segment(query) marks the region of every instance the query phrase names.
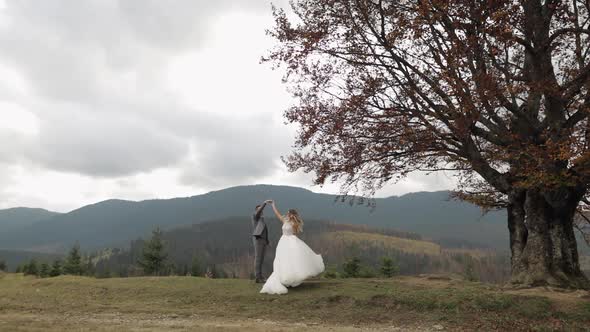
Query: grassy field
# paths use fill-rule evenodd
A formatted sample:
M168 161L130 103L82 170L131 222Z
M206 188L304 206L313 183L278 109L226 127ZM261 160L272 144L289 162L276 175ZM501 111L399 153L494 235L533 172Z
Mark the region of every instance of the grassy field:
M482 249L443 248L438 244L430 241L401 238L394 236L375 233L370 233L358 231L336 231L325 234L325 241L332 243L337 243L354 244L361 248L366 248L370 246L382 248L393 249L412 254L422 254L432 256L438 256L444 254L462 254L469 255L475 258L482 258L490 255L494 251ZM581 263L585 262L582 256ZM587 263L590 264L590 259Z
M332 243L344 242L347 243L354 243L358 245L362 248L364 244L382 248L389 248L398 250L409 253L432 255L439 255L441 252L441 247L435 243L427 241L407 239L403 238L375 233L367 233L347 231L338 231L334 232L331 232L326 235L326 240Z
M37 279L16 274L2 274L0 278L0 331L124 330L147 331L179 330L254 331L289 331L296 330L319 331L353 331L361 329L380 331L437 331L471 331L504 330L513 331L590 330L590 295L586 292L560 292L542 289L524 290L511 290L489 285L435 277L401 277L388 280L371 279L321 280L310 281L282 296L259 295L259 286L248 280L181 277L105 279L66 276L44 279Z

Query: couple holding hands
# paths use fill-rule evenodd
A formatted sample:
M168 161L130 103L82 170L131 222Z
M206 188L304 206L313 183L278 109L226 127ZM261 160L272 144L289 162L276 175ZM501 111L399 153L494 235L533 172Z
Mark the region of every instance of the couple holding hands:
M290 208L284 216L279 212L273 200L268 200L256 206L252 219L252 233L255 252L255 273L256 283L264 283L261 293L274 294L284 294L288 292L287 287L295 287L299 285L307 278L319 275L325 269L322 256L315 253L308 245L296 236L303 231L303 221L297 211ZM264 219L263 212L266 205L271 205L275 215L282 224L282 235L277 244L273 266L273 272L266 281L262 275L262 266L266 249L269 243L268 238L268 229Z

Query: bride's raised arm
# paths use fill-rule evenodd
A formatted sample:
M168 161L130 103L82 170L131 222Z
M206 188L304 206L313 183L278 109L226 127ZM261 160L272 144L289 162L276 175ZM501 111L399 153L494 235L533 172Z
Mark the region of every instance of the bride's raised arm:
M284 223L283 217L276 207L274 200L273 200L271 204L274 212L277 218L283 223Z

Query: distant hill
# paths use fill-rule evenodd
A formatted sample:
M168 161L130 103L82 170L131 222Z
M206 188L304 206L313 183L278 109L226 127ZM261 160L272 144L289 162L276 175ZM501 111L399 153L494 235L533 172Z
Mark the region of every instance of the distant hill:
M364 205L353 205L339 201L335 195L315 193L302 188L266 185L235 187L191 197L137 202L118 200L110 200L86 206L65 214L54 215L49 218L18 229L3 229L0 223L0 248L38 250L50 252L62 252L77 241L86 249L95 249L110 246L120 246L128 244L130 240L147 235L156 225L165 229L236 216L240 217L247 223L255 205L263 200L271 198L277 201L279 209L297 208L305 219L316 219L351 224L363 224L375 227L390 227L403 231L418 233L436 241L508 249L508 235L504 212L493 212L483 216L479 208L468 203L449 200L449 192L422 192L393 197L375 199L376 207L372 209Z
M40 221L59 215L59 213L37 208L30 208L18 207L20 208L15 208L0 210L0 231L4 232L27 227L32 225Z

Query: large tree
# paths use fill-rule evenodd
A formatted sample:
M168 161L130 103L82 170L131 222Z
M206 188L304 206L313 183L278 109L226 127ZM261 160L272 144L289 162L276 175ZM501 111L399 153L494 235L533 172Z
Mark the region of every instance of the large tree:
M387 182L399 179L413 171L455 170L458 176L459 196L486 207L507 207L512 257L512 282L527 285L553 285L569 287L588 287L588 281L580 269L574 229L574 215L590 184L590 56L590 2L586 0L481 0L296 0L291 3L291 11L275 9L276 26L269 32L278 43L265 59L286 68L286 79L299 103L286 111L286 118L300 127L294 153L284 159L292 172L299 169L316 174L316 184L340 180L344 192L359 191L370 194Z

